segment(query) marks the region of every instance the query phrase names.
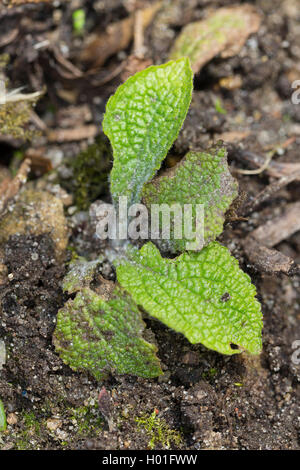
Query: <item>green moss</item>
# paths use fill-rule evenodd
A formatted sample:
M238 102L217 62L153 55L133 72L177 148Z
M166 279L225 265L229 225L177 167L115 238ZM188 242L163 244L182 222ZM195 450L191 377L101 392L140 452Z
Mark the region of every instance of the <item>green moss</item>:
M40 427L41 425L38 419L34 413L35 412L27 412L29 413L24 413L23 416L24 424L27 430L33 431L36 435L37 434L40 432Z
M92 202L108 191L108 174L111 168L112 154L109 142L108 141L105 136L102 135L97 138L95 143L91 145L85 150L79 153L75 158L70 161L67 165L72 171L73 177L66 182L65 180L60 181L60 184L68 191L74 195L74 201L79 210L87 210L91 202Z
M103 419L101 418L100 413L98 409L98 404L93 406L83 406L76 408L70 408L71 420L73 424L77 427L77 433L82 437L87 437L92 434L96 431L100 431L102 427L103 423Z
M1 54L0 57L0 72L4 72L3 71L8 64L10 59L9 54L5 53L6 54Z
M181 434L177 431L170 428L164 419L158 417L155 409L152 414L148 415L145 414L140 417L136 418L135 421L138 425L138 429L144 429L149 437L150 440L148 445L151 450L155 448L158 444L165 448L169 449L172 443L179 448L182 442L182 438Z
M22 101L17 103L8 103L0 106L0 123L1 135L10 136L14 138L19 138L27 140L31 140L34 134L35 133L27 128L30 118L32 104L29 102Z
M33 443L30 441L40 435L41 429L41 423L39 419L38 419L33 411L29 412L23 412L21 416L22 416L24 425L24 429L18 433L18 437L15 443L16 450L28 450L33 448Z
M15 446L17 450L29 450L30 446L30 443L28 438L21 438L16 441Z
M218 372L219 371L215 368L210 368L210 369L202 374L202 378L205 379L211 379L215 377Z

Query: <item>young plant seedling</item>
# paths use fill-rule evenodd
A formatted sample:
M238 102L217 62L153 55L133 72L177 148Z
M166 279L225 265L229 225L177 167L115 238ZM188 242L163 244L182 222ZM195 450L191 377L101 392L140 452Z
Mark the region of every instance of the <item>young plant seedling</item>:
M214 240L222 232L225 212L237 195L237 184L230 174L227 163L225 149L219 146L205 152L189 152L180 163L165 174L154 177L178 134L186 116L192 95L192 72L188 58L182 58L159 66L152 66L128 79L108 101L102 127L112 144L114 159L110 180L112 200L118 212L120 197L127 197L128 205L143 202L146 207L156 204L202 204L204 208L204 222L203 247L198 251L186 251L186 239L177 239L172 231L168 240L149 241L140 249L128 240L123 240L109 248L107 255L116 268L117 283L103 280L101 287L93 290L92 279L104 257L90 263L81 258L72 264L64 283L64 290L75 295L58 313L54 342L57 351L65 362L75 370L87 370L100 380L108 372L124 373L146 377L154 377L162 374L155 346L143 339L144 327L139 307L174 330L183 334L192 343L200 343L213 350L230 355L245 351L257 355L261 350L262 315L260 305L256 298L256 290L247 274L243 272L226 247ZM171 259L162 257L159 248L164 253L180 255Z

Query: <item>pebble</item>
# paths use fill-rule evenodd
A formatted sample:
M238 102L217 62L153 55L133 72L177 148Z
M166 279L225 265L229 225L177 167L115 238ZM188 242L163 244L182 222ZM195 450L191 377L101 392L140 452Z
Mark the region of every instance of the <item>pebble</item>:
M60 419L56 418L49 418L46 423L47 428L51 431L55 431L62 425L62 421Z
M15 413L11 413L9 414L8 414L7 418L7 422L9 425L13 425L17 424L18 420L18 418L16 414Z

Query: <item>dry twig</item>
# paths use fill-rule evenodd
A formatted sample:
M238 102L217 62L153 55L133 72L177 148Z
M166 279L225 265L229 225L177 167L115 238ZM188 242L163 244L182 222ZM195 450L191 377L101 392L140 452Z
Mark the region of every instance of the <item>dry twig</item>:
M28 174L30 170L30 165L31 163L29 159L25 159L22 163L16 176L12 179L5 179L0 186L0 216L3 215L9 201L15 197L18 193L23 185L26 183Z
M283 273L289 275L293 275L299 272L299 267L291 258L272 248L295 233L300 229L300 202L296 202L288 204L284 211L280 216L273 219L256 229L247 236L243 243L244 248L249 260L261 271L269 273Z

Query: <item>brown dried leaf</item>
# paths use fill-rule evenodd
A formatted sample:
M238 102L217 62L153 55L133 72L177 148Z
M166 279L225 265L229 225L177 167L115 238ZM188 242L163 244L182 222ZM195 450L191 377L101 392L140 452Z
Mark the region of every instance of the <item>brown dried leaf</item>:
M107 58L128 47L133 37L135 17L133 13L131 16L113 24L109 25L105 33L92 34L87 40L85 47L80 55L80 60L87 63L91 63L93 67L101 67ZM147 8L141 10L142 16L142 26L144 30L151 22L154 16L162 4L157 2Z
M188 24L183 30L175 42L170 54L170 58L175 60L181 57L186 56L190 58L192 68L195 74L208 62L214 57L220 53L223 58L233 56L239 52L250 34L257 32L260 26L261 19L255 8L251 5L245 4L243 5L221 8L202 21L196 22Z

